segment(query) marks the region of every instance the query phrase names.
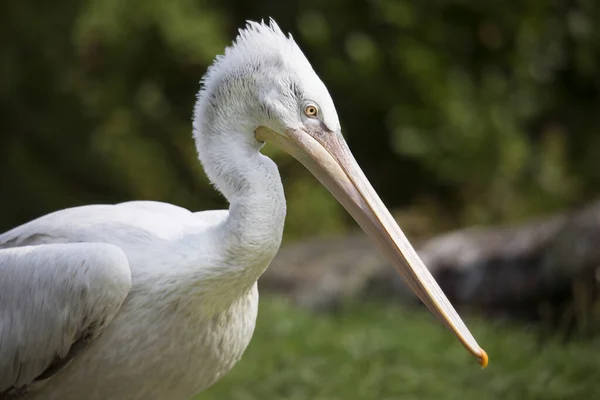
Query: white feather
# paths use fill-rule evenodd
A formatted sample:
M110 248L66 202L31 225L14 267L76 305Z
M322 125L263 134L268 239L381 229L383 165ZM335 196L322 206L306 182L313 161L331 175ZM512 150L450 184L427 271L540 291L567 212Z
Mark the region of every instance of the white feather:
M239 360L252 337L257 312L258 296L256 281L269 264L280 246L286 210L284 192L276 165L260 153L261 145L253 135L257 126L264 125L279 132L305 124L302 111L305 100L316 102L321 107L322 121L332 130L339 131L339 122L330 95L293 39L284 35L273 20L269 25L251 22L206 73L194 112L194 135L200 161L212 183L230 201L229 210L196 213L164 203L144 202L78 207L52 213L0 235L0 293L11 293L0 304L0 355L10 355L0 363L0 399L18 391L27 400L117 399L121 400L186 399L213 384ZM32 380L52 362L52 353L60 359L76 340L74 334L96 319L107 321L93 330L93 339L60 371L39 383ZM83 279L88 281L92 296L85 302L64 294L76 292ZM112 270L116 279L119 284L105 280ZM44 310L32 311L39 304L45 304ZM11 321L23 324L17 331ZM125 284L130 273L131 289ZM60 308L57 299L67 304Z

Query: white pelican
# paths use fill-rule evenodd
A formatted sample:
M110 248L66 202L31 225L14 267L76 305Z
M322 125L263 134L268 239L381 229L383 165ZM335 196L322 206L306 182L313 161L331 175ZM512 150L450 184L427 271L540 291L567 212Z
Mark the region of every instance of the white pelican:
M186 399L211 386L237 363L251 340L257 315L258 300L257 281L280 247L286 211L284 192L276 164L260 152L265 141L273 142L298 159L331 191L385 254L424 303L449 328L484 367L488 359L435 282L357 165L343 138L334 104L327 90L291 36L285 36L273 20L270 24L249 22L223 56L218 57L205 76L195 107L194 132L199 158L208 177L229 202L230 209L195 213L169 204L142 201L111 205L96 205L71 208L46 215L0 235L0 399L88 400L113 399L117 400Z

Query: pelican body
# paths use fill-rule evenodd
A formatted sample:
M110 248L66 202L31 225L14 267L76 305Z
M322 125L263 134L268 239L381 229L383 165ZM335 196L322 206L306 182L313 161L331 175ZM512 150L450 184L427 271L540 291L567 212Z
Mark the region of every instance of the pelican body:
M211 386L237 363L252 338L258 307L257 281L280 248L286 211L283 186L275 163L259 151L268 140L297 158L330 190L386 255L425 304L484 366L488 358L464 325L362 173L344 141L332 98L297 45L272 22L268 24L249 22L223 56L218 57L205 76L194 111L194 135L199 158L210 181L229 200L229 210L193 212L173 205L146 201L76 207L48 214L0 235L0 400L16 399L39 400L118 400L187 399Z

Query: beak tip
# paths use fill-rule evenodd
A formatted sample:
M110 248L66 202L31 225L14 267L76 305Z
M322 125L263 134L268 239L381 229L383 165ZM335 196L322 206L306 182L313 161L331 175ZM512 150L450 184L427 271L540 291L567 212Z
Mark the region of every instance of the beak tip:
M481 351L481 353L479 357L479 364L481 365L482 369L486 368L488 364L488 356L486 352L482 349L480 349Z

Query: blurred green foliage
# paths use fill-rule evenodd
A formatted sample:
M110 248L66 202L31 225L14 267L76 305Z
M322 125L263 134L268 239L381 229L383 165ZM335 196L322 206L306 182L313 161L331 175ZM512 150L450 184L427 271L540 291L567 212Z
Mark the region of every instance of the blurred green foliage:
M600 6L592 0L431 0L422 2L403 0L243 0L112 0L64 1L20 0L0 3L0 231L52 211L74 205L144 199L166 201L196 210L227 206L224 200L210 187L197 160L191 136L192 109L200 78L217 53L222 53L246 19L275 18L283 29L292 32L333 95L351 149L385 203L394 208L410 206L452 226L507 221L583 203L598 195L600 184ZM361 305L356 313L315 317L268 300L261 309L257 334L244 360L226 380L198 399L227 398L369 399L374 398L525 399L599 398L598 357L589 350L598 346L536 346L535 338L527 332L489 325L475 325L475 332L492 357L489 369L483 374L448 332L426 320L428 316L405 312L392 306L379 312L371 305ZM353 224L344 211L297 162L268 146L265 151L279 163L288 199L287 238L343 231Z
M497 400L512 399L527 400L600 399L600 382L597 375L600 363L593 350L600 344L595 341L565 345L550 341L541 346L536 332L505 324L466 318L471 329L490 356L490 365L483 371L448 330L429 314L403 308L396 305L373 303L347 304L335 314L317 315L296 309L275 298L267 297L261 301L256 333L241 362L217 384L195 399L200 400L226 399L235 400L272 399L305 400L357 400L386 399L426 400L431 399L456 400Z
M199 80L216 54L220 54L246 20L274 17L285 31L291 31L332 93L351 148L385 202L392 207L408 206L448 217L453 225L518 220L527 216L585 202L596 195L600 180L599 88L600 84L600 15L595 1L538 0L520 1L433 0L422 2L403 0L335 1L215 0L130 1L102 0L49 2L24 0L0 3L0 106L1 230L57 209L80 204L145 199L168 201L194 210L227 206L222 198L209 186L196 159L191 136L192 107ZM303 168L289 157L267 148L280 165L289 203L287 237L343 231L351 222L344 212Z

